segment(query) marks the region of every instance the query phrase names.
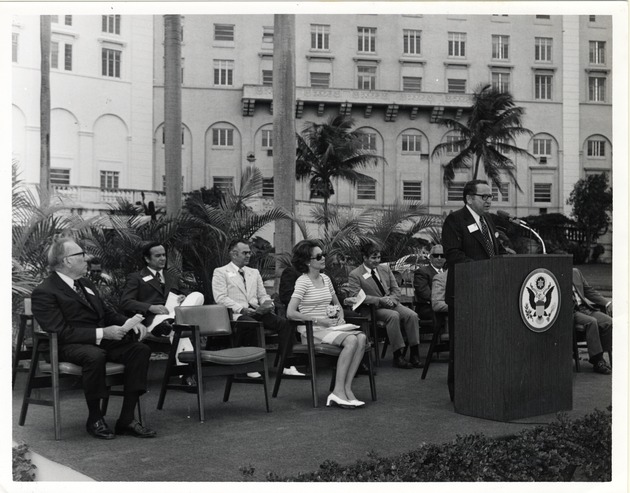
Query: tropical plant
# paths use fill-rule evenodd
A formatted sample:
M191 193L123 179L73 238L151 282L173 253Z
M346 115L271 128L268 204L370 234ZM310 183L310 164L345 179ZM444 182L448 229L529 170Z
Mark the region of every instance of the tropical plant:
M371 178L356 169L375 165L380 161L386 162L383 157L365 150L363 146L361 130L352 130L355 121L350 117L338 115L330 118L326 123L308 123L302 133L297 135L298 143L296 169L296 179L310 182L311 198L323 198L324 230L328 230L329 220L328 204L330 196L334 194L332 179L337 178L355 185L359 180Z
M583 179L578 180L567 201L567 204L572 205L572 215L575 219L578 225L584 229L586 236L586 246L589 250L589 258L592 257L592 251L598 238L607 232L610 222L609 214L612 210L612 190L608 185L608 179L605 173L594 175L590 175Z
M522 126L522 121L525 111L524 107L516 106L511 93L497 90L488 84L477 89L473 95L473 104L466 124L454 118L442 119L441 125L446 126L457 134L459 138L451 142L442 142L435 147L432 153L432 157L452 152L454 148L460 150L457 155L445 163L443 179L446 184L451 184L457 170L473 167L473 179L477 179L481 164L486 176L500 189L502 175L507 174L511 181L521 190L514 173L515 164L510 155L536 158L526 150L512 144L520 135L532 135L531 131Z
M51 107L50 74L51 32L51 15L40 15L40 133L40 197L41 203L44 208L50 204L50 145L51 123Z

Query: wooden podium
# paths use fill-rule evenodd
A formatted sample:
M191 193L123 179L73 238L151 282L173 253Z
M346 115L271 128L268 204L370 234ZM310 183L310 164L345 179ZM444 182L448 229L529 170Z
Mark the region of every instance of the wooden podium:
M455 351L454 355L455 411L461 414L500 421L506 421L572 409L572 257L568 255L509 255L476 262L456 264L454 273L455 317ZM556 320L543 331L536 332L527 325L522 314L523 282L537 269L546 269L557 279Z

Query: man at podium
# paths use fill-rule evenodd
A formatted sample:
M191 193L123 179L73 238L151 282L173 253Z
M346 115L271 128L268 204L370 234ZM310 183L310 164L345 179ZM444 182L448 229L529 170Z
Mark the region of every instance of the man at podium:
M449 266L447 277L446 292L446 300L448 307L449 340L450 344L448 373L447 382L451 401L454 401L454 341L455 337L454 316L454 271L458 263L483 260L508 253L498 239L498 233L489 215L490 208L492 201L492 191L490 186L485 180L473 180L466 183L463 190L464 207L449 214L444 223L442 233L442 243L446 257L446 261ZM478 289L487 289L487 286L479 286ZM473 291L470 296L475 296Z

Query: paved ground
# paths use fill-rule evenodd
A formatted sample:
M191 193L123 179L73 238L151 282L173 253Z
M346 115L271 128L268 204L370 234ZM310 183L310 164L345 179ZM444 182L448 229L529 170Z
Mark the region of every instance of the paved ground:
M159 437L150 441L121 436L112 441L98 441L88 436L84 430L86 412L81 391L66 391L62 403L63 441L54 441L51 407L31 406L24 428L17 425L25 374L20 374L13 395L13 441L26 443L37 453L100 481L243 481L241 469L254 468L253 480L264 481L266 471L289 474L316 470L324 460L331 459L341 463L349 463L365 457L370 450L379 455L391 455L414 449L422 443L440 443L454 439L458 434L483 433L489 436L501 436L554 420L553 414L505 423L467 417L454 412L447 393L445 355L431 366L426 380L420 380L421 370L400 370L391 368L391 351L379 368L377 379L378 401L369 401L369 384L365 376L358 377L355 386L357 395L368 402L364 409L354 411L311 406L309 384L305 381L284 381L279 396L272 400L273 413L265 413L262 387L254 385L235 386L229 403L222 403L222 384L215 379L207 385L206 422L200 425L197 416L195 396L179 392L169 392L163 411L155 410L163 362L153 362L150 373L150 392L142 398L146 424L158 430ZM573 408L568 415L578 417L611 404L613 397L611 377L594 374L585 362L581 373L573 373ZM593 284L606 287L606 272L583 270L588 278L602 279ZM320 400L325 399L330 374L324 370L319 383ZM110 403L109 422L113 427L120 400L114 397ZM627 396L625 388L618 387L621 375L615 374L615 397ZM568 354L567 364L573 364Z

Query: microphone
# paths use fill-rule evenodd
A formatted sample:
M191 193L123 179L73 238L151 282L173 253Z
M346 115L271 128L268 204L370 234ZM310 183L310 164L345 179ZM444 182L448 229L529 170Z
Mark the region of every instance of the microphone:
M521 226L526 226L527 224L526 222L513 216L509 213L505 211L501 210L497 210L496 212L498 216L502 217L508 220L514 224Z

